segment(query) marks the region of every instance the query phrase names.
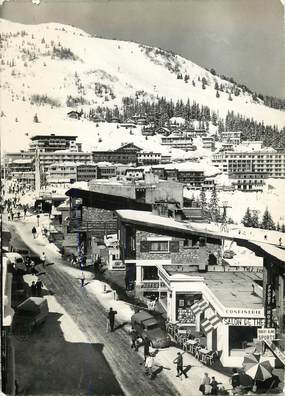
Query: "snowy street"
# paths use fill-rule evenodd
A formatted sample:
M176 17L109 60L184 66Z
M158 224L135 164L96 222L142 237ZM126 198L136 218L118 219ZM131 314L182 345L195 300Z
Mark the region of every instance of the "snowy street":
M203 365L187 352L184 356L184 365L188 371L188 379L176 379L176 368L173 362L178 350L175 346L159 351L155 358L155 379L151 380L144 375L143 351L135 352L130 348L130 339L128 332L130 325L130 318L133 312L129 305L122 301L114 301L113 293L103 293L102 283L93 279L93 274L85 271L86 287L80 288L80 271L65 265L53 245L49 244L41 237L34 240L30 232L33 217L14 223L19 236L36 254L41 254L44 249L48 262L55 264L47 266L45 275L40 275L44 285L44 295L48 302L50 313L48 320L40 329L34 332L32 338L24 342L16 341L16 373L21 394L41 393L44 387L47 393L85 394L89 392L116 394L167 394L171 395L178 394L197 395L204 372L216 377L218 381L228 386L229 378ZM107 311L112 306L118 313L114 333L106 333ZM25 275L25 281L31 285L34 275ZM39 353L36 365L31 358ZM41 379L36 382L32 379L35 375ZM26 361L31 361L27 370ZM8 227L13 223L7 223Z

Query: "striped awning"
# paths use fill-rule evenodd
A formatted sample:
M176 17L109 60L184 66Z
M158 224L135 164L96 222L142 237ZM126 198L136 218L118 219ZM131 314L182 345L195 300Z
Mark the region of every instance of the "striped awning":
M202 329L206 334L216 329L217 328L220 321L219 317L216 315L214 315L209 318L204 319L201 323L201 327Z
M206 310L209 306L209 305L206 301L202 300L199 301L193 304L190 308L195 315L199 314Z
M210 318L209 319L209 320L211 323L213 327L213 329L216 329L218 326L220 322L220 318L216 315L214 315Z
M211 323L208 319L204 319L201 323L201 327L202 329L206 334L214 330L214 329Z

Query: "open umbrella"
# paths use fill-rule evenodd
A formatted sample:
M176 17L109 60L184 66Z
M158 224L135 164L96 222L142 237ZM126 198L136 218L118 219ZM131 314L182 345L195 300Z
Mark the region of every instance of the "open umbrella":
M243 365L245 374L249 375L253 380L264 381L267 379L272 377L272 371L273 369L269 361L264 359L261 355L257 354L247 354L244 358L244 360Z

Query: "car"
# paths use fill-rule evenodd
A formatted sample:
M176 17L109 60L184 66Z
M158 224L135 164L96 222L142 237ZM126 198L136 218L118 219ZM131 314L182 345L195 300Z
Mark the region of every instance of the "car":
M12 252L7 252L9 253L4 253L4 257L6 257L8 261L8 263L11 263L15 269L16 270L19 272L26 273L27 271L27 270L24 259L21 254Z
M147 338L149 339L152 347L155 348L165 348L170 346L171 341L170 337L165 330L162 329L160 324L154 316L145 311L141 311L131 316L131 323L133 328L137 333L143 340Z
M29 297L15 308L14 323L14 327L18 330L19 328L24 330L29 333L36 327L45 322L48 316L49 312L47 300L41 297Z

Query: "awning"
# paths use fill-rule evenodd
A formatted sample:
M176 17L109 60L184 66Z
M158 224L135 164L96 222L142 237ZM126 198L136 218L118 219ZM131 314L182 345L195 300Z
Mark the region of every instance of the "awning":
M216 315L214 315L210 318L209 319L209 320L213 327L213 329L217 329L218 326L220 322L220 318Z
M190 308L195 315L200 314L204 311L209 307L209 305L206 301L202 300L199 301L193 304Z
M217 315L213 315L212 317L204 319L201 323L201 327L202 329L206 334L216 329L217 328L220 321L219 317Z
M214 329L211 323L208 319L204 319L201 323L201 327L202 329L206 334L214 330Z

